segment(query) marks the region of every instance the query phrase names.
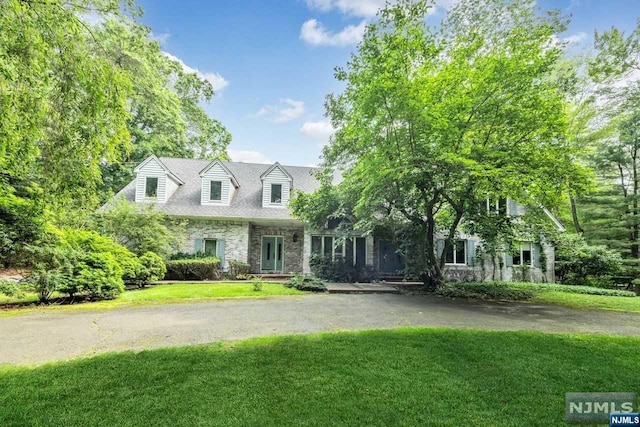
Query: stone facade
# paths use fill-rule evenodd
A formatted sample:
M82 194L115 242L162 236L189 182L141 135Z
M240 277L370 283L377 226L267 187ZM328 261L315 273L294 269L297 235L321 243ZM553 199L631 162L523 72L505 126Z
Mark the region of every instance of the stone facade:
M185 245L185 251L191 253L195 253L195 239L201 238L224 239L225 243L225 270L228 269L229 261L234 260L244 262L248 262L249 258L249 223L238 221L202 220L190 220L187 226L187 237Z
M266 271L261 271L261 256L262 236L282 236L284 243L284 256L283 273L287 274L293 272L299 273L303 272L303 259L305 236L304 227L301 225L263 225L251 224L249 228L249 249L249 261L252 273L270 273Z

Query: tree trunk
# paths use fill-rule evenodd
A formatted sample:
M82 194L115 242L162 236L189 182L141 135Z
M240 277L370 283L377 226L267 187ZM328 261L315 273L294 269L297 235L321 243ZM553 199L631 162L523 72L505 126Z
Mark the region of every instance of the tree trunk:
M571 195L570 198L571 210L574 227L576 231L579 235L583 235L584 231L580 225L577 211L577 207L575 199L573 195Z
M632 202L633 208L633 217L632 226L633 230L632 235L631 254L633 258L638 259L639 257L639 251L638 238L639 234L638 213L638 182L637 159L637 152L634 150L632 158L633 160L633 198Z

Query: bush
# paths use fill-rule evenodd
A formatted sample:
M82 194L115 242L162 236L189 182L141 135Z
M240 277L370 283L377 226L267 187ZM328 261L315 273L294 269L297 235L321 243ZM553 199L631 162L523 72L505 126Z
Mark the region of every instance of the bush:
M244 280L249 277L249 273L251 268L250 264L234 260L229 260L229 277L235 280Z
M634 297L634 293L630 291L607 289L584 286L577 286L557 284L533 283L493 282L457 282L445 284L436 291L437 295L454 298L470 298L488 300L502 300L521 301L533 299L537 294L544 292L563 292L593 295L611 296Z
M313 255L310 259L310 267L313 274L322 279L333 282L351 283L356 282L366 283L374 281L378 279L377 272L370 266L353 265L353 263L342 258L331 259L331 257L327 257L320 255Z
M5 295L9 297L14 297L18 298L22 297L23 293L20 287L18 282L12 281L10 280L0 279L0 294Z
M608 249L604 246L589 246L582 237L574 235L563 235L556 243L557 247L556 256L556 273L561 283L573 285L586 285L605 288L615 286L611 278L622 271L622 260L619 253Z
M78 264L75 265L73 271L73 289L68 289L70 290L87 294L91 298L113 298L124 292L124 286L122 269L120 265L112 255L105 253L92 253L83 257Z
M253 279L252 283L252 287L253 291L257 292L262 291L263 285L263 283L262 278L258 277L257 277Z
M165 279L174 280L219 280L221 277L221 270L220 259L213 257L206 258L189 259L175 260L171 260L166 263L167 273L166 271Z
M297 289L301 291L322 292L326 292L327 288L323 281L313 276L296 275L284 284L286 285L284 286Z
M511 283L493 282L483 282L479 283L465 282L456 282L454 283L447 283L436 290L436 294L441 296L453 298L468 298L486 300L496 300L523 301L533 299L537 293L535 289L527 289L523 287L515 286Z
M152 252L147 252L138 258L141 265L141 269L136 281L136 283L139 287L143 287L148 284L161 279L165 276L167 269L164 260L158 255Z

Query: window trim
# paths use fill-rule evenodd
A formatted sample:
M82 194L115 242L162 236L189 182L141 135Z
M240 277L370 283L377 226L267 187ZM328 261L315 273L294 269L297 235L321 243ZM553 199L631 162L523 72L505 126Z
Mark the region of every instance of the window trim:
M210 180L209 187L209 202L222 202L223 199L222 194L222 181L218 180ZM218 199L214 199L212 198L213 194L212 189L214 183L219 183L220 187L220 198Z
M281 183L271 183L270 186L270 204L273 205L282 205L283 203L283 184ZM274 201L274 186L279 186L280 188L280 201Z
M516 254L511 254L512 258L511 262L513 267L520 267L525 266L534 267L534 259L533 246L534 242L530 241L524 241L519 243L519 252L520 262L516 264L514 256ZM525 263L522 261L524 258L524 250L523 246L527 243L529 245L528 250L530 253L530 259L529 263Z
M310 256L320 255L324 257L325 256L325 238L330 237L332 242L331 245L332 246L331 255L331 260L335 262L336 257L335 248L335 244L336 236L332 235L324 234L312 234L310 240L311 247L310 250ZM360 238L365 239L365 246L364 261L367 266L367 260L368 250L366 242L366 237L362 236L355 235L353 236L349 236L348 238L352 239L352 245L353 265L356 265L357 252L356 249L357 248L356 239ZM314 237L320 238L320 253L313 253L313 246L312 242ZM346 245L344 241L341 245L342 246L341 255L346 260Z
M158 198L159 188L160 180L159 182L159 177L150 176L146 176L145 179L144 199L149 200L155 200ZM150 196L146 193L149 188L149 184L148 186L149 179L156 179L155 194L156 195Z
M445 265L450 266L464 266L468 265L468 260L467 262L468 255L467 253L468 239L453 239L453 244L451 248L453 252L453 262L451 263L445 262ZM463 263L457 262L457 251L455 246L456 242L462 242L463 248ZM446 246L446 239L443 239L443 240ZM446 253L445 258L446 260ZM443 250L444 252L444 247Z

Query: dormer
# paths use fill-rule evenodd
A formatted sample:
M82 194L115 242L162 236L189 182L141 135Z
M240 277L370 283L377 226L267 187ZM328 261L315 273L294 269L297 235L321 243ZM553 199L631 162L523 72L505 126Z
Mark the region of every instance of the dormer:
M218 160L214 160L200 172L201 184L201 205L221 205L228 206L232 200L235 190L240 187L236 178L224 164Z
M136 184L135 201L138 203L146 202L151 203L164 203L170 198L180 185L185 183L170 171L156 156L152 155L134 169L136 176Z
M286 207L289 200L293 179L291 175L277 162L264 172L261 176L263 186L262 197L263 201L262 206L267 207L282 208Z

